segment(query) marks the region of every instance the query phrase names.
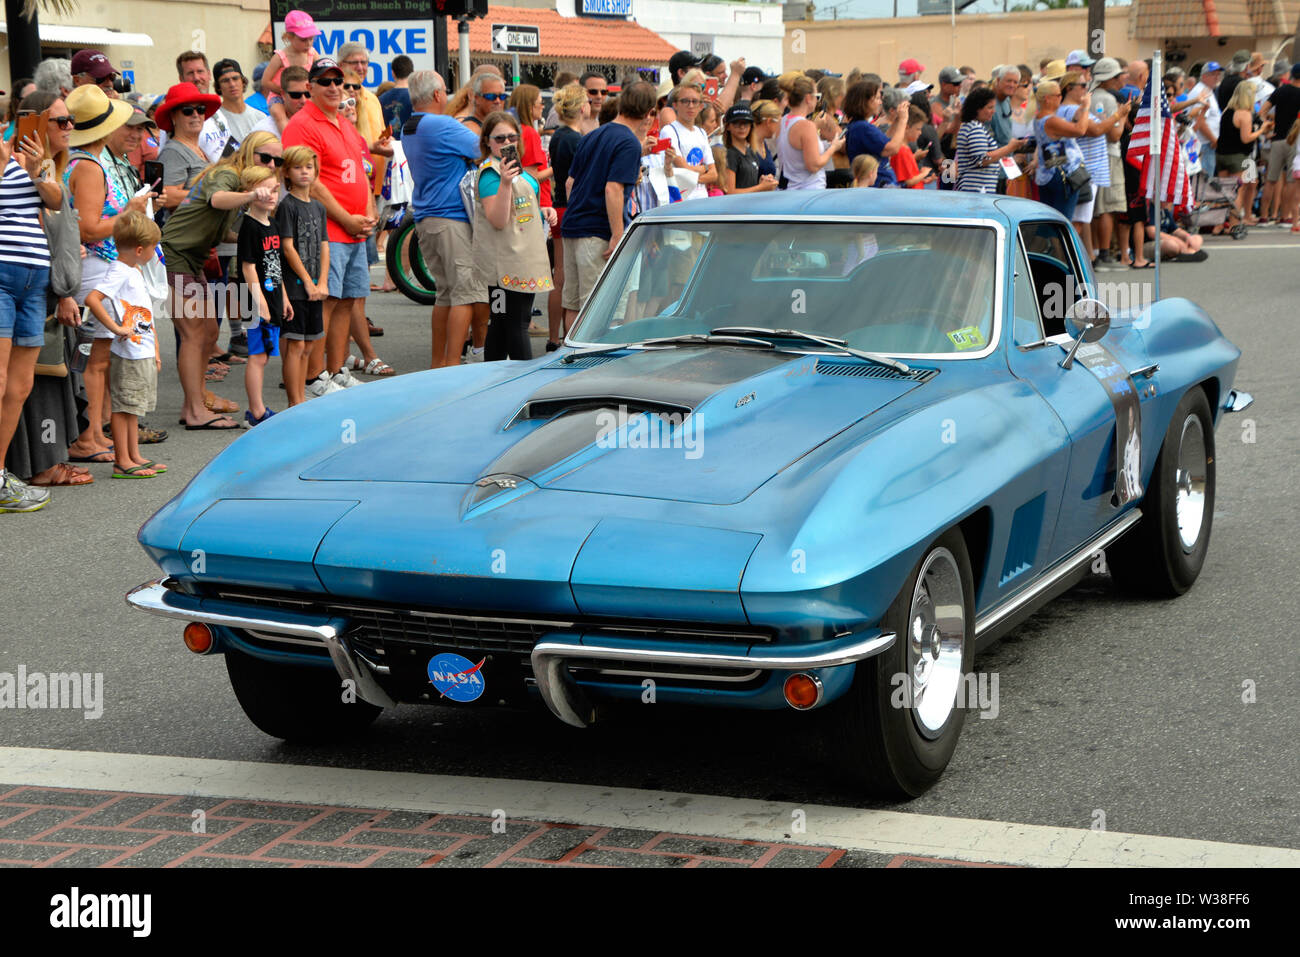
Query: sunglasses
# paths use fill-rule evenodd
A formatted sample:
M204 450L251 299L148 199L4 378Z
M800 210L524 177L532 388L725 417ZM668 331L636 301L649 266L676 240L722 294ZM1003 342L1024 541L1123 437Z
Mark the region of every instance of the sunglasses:
M75 124L75 120L70 116L62 116L60 117L54 117L50 118L50 121L55 123L61 130L69 130L73 128Z
M350 84L344 83L344 89L350 91L360 91L363 87L359 84Z
M284 91L285 95L293 99L300 99L309 95L308 91Z
M255 154L258 160L265 165L273 165L278 168L282 166L284 161L282 157L278 157L268 153L257 151Z
M322 77L315 80L314 82L323 86L340 86L344 84L344 79L341 77Z
M198 113L205 113L204 108L196 105L183 105L176 108L175 111L185 116L192 116Z
M604 97L608 95L607 89L589 89L585 91L589 97Z
M491 142L501 144L518 142L519 138L518 134L504 134L500 135L494 135L490 137Z
M504 102L508 99L508 95L503 92L501 93L485 93L477 94L486 99Z

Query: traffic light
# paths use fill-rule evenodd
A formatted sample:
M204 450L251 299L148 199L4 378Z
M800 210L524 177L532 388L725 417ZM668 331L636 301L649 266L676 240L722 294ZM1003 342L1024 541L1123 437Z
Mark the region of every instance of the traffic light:
M488 5L487 0L433 0L434 8L437 14L454 17L486 17L488 12Z

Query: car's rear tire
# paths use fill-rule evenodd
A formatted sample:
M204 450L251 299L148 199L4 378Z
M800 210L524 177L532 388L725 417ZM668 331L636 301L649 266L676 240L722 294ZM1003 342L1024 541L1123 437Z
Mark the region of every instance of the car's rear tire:
M972 670L974 650L974 594L972 570L964 541L958 530L950 530L931 544L880 623L882 628L896 632L897 639L887 651L857 664L853 686L836 705L841 764L851 776L875 795L908 800L923 793L939 779L951 759L965 719L965 680Z
M361 731L372 723L383 709L359 699L346 703L342 684L334 670L274 663L232 650L225 654L227 669L237 700L252 723L269 735L289 741L315 742L331 740Z
M1183 594L1195 582L1205 561L1210 538L1215 498L1215 456L1213 424L1208 400L1200 388L1193 388L1182 398L1169 424L1152 474L1151 485L1141 505L1143 515L1137 526L1106 552L1106 561L1116 586L1126 593L1157 598L1171 598Z

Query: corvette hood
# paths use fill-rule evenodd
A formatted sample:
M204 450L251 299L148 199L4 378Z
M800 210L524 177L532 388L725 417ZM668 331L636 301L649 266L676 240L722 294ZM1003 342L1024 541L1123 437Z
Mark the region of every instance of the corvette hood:
M363 428L338 451L301 472L303 480L445 483L469 486L462 515L544 488L725 504L739 501L805 453L919 385L916 380L853 358L803 356L745 347L714 346L640 351L626 356L588 356L568 365L552 362L526 374L433 409L417 410L398 421Z

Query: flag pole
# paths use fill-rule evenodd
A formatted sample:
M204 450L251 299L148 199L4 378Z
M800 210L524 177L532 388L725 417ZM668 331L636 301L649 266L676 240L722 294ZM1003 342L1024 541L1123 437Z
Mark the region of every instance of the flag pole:
M1162 51L1158 49L1153 52L1151 75L1151 119L1150 123L1152 178L1154 201L1155 248L1154 253L1154 300L1158 301L1160 297L1161 235L1162 185L1161 139L1162 129L1161 98L1156 92L1163 89L1156 84L1162 84Z

